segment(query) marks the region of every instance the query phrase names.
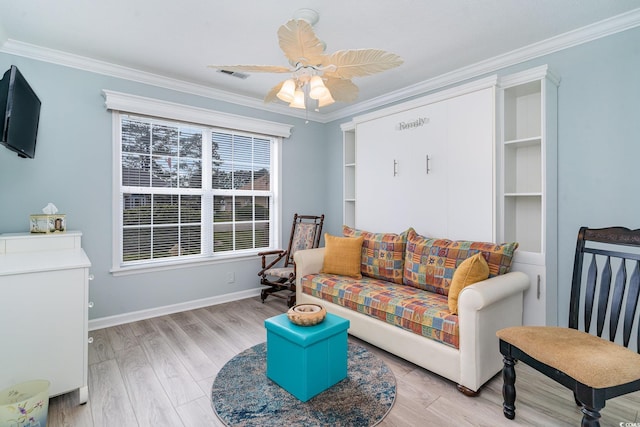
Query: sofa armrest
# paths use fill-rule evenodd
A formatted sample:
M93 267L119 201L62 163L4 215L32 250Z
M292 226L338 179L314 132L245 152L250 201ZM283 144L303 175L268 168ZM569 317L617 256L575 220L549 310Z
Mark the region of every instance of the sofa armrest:
M514 294L523 293L529 286L529 278L524 273L518 272L512 272L493 277L466 287L460 292L458 303L459 312L466 311L477 311L496 302L504 299Z
M295 251L294 258L296 273L296 286L297 292L301 292L301 286L300 284L301 278L309 274L318 274L322 268L324 257L324 247Z
M472 389L476 390L500 370L502 366L502 359L499 352L499 346L496 332L500 329L510 326L517 326L522 324L524 291L529 287L529 279L527 275L521 272L511 272L506 274L498 276L470 285L462 290L459 297L458 306L460 345L460 383Z

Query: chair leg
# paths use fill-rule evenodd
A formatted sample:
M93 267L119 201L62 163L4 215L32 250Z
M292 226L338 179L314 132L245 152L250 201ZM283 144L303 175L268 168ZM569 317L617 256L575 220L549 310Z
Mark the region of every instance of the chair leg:
M589 408L583 404L581 410L583 414L581 425L583 427L600 427L600 423L599 421L601 417L600 410L601 408Z
M574 400L575 402L578 407L582 407L583 405L578 398L576 393L575 391L573 392Z
M515 404L516 392L515 385L516 375L514 366L516 361L512 357L504 356L503 360L504 366L502 371L503 377L503 385L502 389L503 399L503 413L506 418L513 420L515 417Z
M296 295L297 294L293 293L288 296L287 301L288 308L289 308L293 307L296 303Z
M263 305L266 299L269 294L266 289L263 289L261 292L261 300Z

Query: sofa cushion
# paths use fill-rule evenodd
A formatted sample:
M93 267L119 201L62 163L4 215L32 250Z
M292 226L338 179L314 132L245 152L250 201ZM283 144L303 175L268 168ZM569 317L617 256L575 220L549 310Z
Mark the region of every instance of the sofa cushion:
M366 231L354 229L345 225L343 228L343 235L349 237L364 236L361 255L361 273L365 276L388 281L393 283L402 284L403 280L403 271L408 230L400 234L390 233L374 233Z
M434 340L455 348L459 347L458 316L448 312L447 297L406 286L376 279L365 277L359 280L343 276L322 274L312 274L301 278L302 292L327 301L334 303Z
M358 279L362 277L360 269L361 251L364 237L338 237L325 233L325 249L322 269L322 273L343 275L353 277Z
M410 229L407 236L407 240L403 284L434 292L444 295L448 295L450 284L455 270L464 260L481 251L489 267L489 278L509 272L514 252L518 248L518 243L509 243L497 244L493 243L429 238L417 234L414 230Z
M489 277L489 268L485 259L482 253L479 252L463 261L454 272L448 295L448 305L449 309L452 314L457 314L458 306L458 297L463 288L470 285L486 279Z

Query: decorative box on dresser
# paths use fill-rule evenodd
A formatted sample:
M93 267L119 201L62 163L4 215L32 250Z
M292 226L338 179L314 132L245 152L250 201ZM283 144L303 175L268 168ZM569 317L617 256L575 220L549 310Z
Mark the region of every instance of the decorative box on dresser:
M49 395L54 396L78 389L80 403L86 403L88 399L87 373L88 363L88 289L90 261L81 246L81 232L70 231L65 233L47 234L0 234L0 327L2 346L0 353L0 389L28 380L43 379L50 381Z
M498 154L499 158L499 215L498 238L503 241L516 241L520 244L512 263L512 270L525 272L530 278L531 285L524 295L523 324L528 325L557 325L557 96L559 80L545 65L530 70L503 77L499 80L498 101L499 109L500 133Z

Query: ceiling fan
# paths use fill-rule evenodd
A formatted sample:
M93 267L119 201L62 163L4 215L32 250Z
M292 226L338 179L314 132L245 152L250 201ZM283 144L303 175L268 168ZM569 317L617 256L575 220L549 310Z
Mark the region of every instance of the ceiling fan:
M291 107L317 110L336 101L347 102L356 101L358 94L358 87L352 82L352 78L375 74L401 65L403 61L399 56L379 49L353 49L337 51L331 54L325 54L326 45L316 36L312 27L318 20L318 13L310 9L301 9L295 13L293 18L279 28L278 33L279 44L291 66L245 65L210 65L209 67L228 72L290 73L292 77L281 82L271 89L264 99L265 103L281 100L288 103Z

